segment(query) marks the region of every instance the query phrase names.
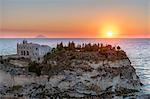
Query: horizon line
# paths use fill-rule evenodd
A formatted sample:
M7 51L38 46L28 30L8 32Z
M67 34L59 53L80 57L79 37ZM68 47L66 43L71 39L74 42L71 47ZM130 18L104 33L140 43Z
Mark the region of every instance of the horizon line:
M30 38L24 37L26 38L20 37L7 37L1 38L0 36L0 39L145 39L150 39L150 37L132 37L126 38L128 37L122 38L124 37L116 38L98 38L94 37L96 38L92 37L91 38L89 37L75 38L70 37L70 38L69 37L63 38L59 37L57 38L45 37L41 38L43 37L40 38L36 37L28 37Z

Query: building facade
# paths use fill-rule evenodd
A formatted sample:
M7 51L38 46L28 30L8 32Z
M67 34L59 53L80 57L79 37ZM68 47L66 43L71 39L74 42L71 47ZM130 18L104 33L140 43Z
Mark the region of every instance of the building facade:
M41 45L32 43L28 43L25 39L22 43L17 43L17 54L19 57L28 58L32 60L33 61L40 61L43 57L44 55L48 53L51 49L50 47L46 45Z

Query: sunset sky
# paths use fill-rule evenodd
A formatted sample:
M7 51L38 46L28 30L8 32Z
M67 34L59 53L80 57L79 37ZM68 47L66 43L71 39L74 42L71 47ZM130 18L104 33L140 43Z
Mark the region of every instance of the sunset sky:
M116 38L125 38L132 37L137 38L150 37L150 0L0 0L0 38L7 38L11 37L16 38L25 38L32 37L30 38L38 37L61 38L105 38L109 37Z

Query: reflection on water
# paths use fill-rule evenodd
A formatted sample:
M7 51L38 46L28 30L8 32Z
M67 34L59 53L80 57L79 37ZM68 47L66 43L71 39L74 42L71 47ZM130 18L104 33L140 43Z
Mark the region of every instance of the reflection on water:
M150 94L150 45L150 39L26 39L30 42L33 42L41 44L45 44L50 46L55 47L57 43L64 42L62 43L66 44L70 41L73 41L79 44L84 43L98 43L111 44L115 46L120 45L123 50L125 50L125 51L129 57L132 63L132 64L136 69L139 76L141 80L144 85L143 87L143 91ZM22 41L24 39L0 39L0 55L11 54L17 53L16 52L16 45L17 43ZM8 78L12 78L6 74L6 77L0 70L0 83L4 83ZM23 79L16 79L19 81L26 82L24 81L29 81L29 80L25 78ZM30 80L32 81L31 78ZM11 83L11 80L10 81Z

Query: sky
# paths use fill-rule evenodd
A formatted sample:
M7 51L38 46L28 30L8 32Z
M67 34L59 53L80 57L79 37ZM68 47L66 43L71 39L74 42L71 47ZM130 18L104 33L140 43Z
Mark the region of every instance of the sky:
M33 38L38 37L61 38L105 38L109 37L116 38L150 38L150 0L0 0L0 38Z

